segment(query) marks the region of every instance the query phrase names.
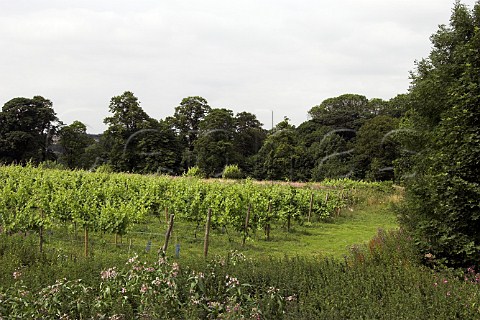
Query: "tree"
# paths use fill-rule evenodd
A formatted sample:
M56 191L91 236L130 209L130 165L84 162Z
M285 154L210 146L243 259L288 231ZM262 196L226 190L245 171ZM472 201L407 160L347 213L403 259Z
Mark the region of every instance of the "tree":
M353 164L355 172L355 178L373 180L393 180L394 176L393 163L399 156L399 147L396 142L394 132L398 127L398 120L388 116L382 115L366 121L365 123L358 131L354 146L354 151Z
M144 138L148 130L156 130L158 122L147 115L145 111L141 108L138 99L132 92L126 91L122 95L111 98L109 110L113 115L104 119L104 123L108 125L108 127L104 134L105 143L108 154L109 163L118 171L126 171L130 172L143 169L141 165L143 155L137 147L140 138Z
M5 103L0 114L0 158L5 162L25 162L30 160L37 162L56 158L50 148L53 137L59 124L60 123L52 106L52 102L40 96L36 96L31 99L27 98L15 98Z
M238 164L243 172L244 172L248 175L253 173L254 170L253 157L259 151L262 146L267 134L265 129L262 128L262 124L257 119L255 115L247 112L241 112L236 115L234 120L235 124L234 147L237 153L238 160Z
M408 94L398 94L398 95L390 99L385 107L380 113L380 115L386 115L395 118L400 118L404 116L409 108L410 100L409 101L410 97Z
M71 169L78 168L86 169L89 168L90 164L85 157L86 148L95 143L94 139L87 134L85 125L79 121L74 121L71 125L65 126L60 129L58 134L59 138L59 143L63 151L58 160L63 163Z
M308 151L314 158L314 167L312 170L312 180L317 181L321 181L325 179L338 179L352 176L353 170L351 160L353 152L353 148L349 142L341 135L342 131L330 130L319 141L315 141L311 146Z
M368 100L365 96L354 94L345 94L340 96L324 100L320 105L315 106L308 111L313 120L324 126L327 126L333 129L347 129L355 131L360 128L364 121L374 116L376 112L374 108L374 104L369 104ZM347 138L351 138L355 135L346 131L342 134Z
M194 141L198 138L200 126L200 123L211 110L211 108L208 103L204 98L197 96L193 96L182 99L180 105L176 107L173 117L168 118L167 120L178 133L182 146L182 163L185 170L187 169L195 163L194 146Z
M265 140L263 145L255 157L256 163L255 176L256 178L273 180L297 180L296 171L298 164L298 160L301 153L301 148L298 143L298 138L295 131L295 127L289 123L289 119L284 116L284 120L277 124L271 133Z
M299 141L299 144L304 152L298 159L297 174L300 180L308 181L312 179L312 174L317 162L327 155L319 153L319 145L327 134L333 129L322 125L313 120L308 120L298 126L295 131Z
M233 163L237 163L238 156L234 148L235 122L232 111L227 109L212 109L209 113L199 124L200 134L194 143L195 150L197 157L197 164L199 168L209 176L221 175L225 166Z
M136 171L147 173L153 172L167 174L177 174L180 160L179 155L179 145L175 133L165 121L161 120L159 121L152 121L151 126L147 129L140 131L135 138L136 147L135 148L140 156L136 166Z
M423 251L435 255L438 260L452 266L468 266L478 262L480 258L480 235L478 231L480 226L480 162L480 2L477 1L471 13L463 4L455 2L449 26L440 26L439 30L431 37L433 48L428 58L417 63L416 73L412 73L412 84L410 92L411 106L408 115L411 127L419 131L424 138L424 150L415 157L414 178L407 182L406 200L401 210L401 222L411 233Z

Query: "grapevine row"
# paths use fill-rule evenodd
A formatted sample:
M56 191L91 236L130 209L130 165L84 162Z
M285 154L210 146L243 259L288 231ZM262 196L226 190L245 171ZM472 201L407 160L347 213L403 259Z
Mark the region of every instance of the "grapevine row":
M318 219L326 218L352 200L350 193L338 188L332 188L328 190L318 190L308 187L301 188L276 184L258 184L248 180L234 183L229 183L188 178L177 178L165 176L147 176L127 174L114 174L42 169L29 166L0 166L0 179L4 182L0 187L0 226L6 232L28 231L51 227L60 224L72 223L93 230L124 235L136 223L147 221L151 215L161 217L166 209L180 219L200 224L204 223L207 210L212 209L212 226L232 227L236 230L242 230L247 209L251 205L252 215L250 226L253 230L265 228L268 223L278 222L304 221L309 214Z

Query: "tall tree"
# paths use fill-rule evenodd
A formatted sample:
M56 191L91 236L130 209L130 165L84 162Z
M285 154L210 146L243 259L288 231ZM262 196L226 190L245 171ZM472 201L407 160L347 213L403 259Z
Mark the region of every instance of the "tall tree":
M104 119L104 123L108 125L108 127L104 134L109 152L109 162L117 171L133 171L138 170L138 164L140 161L140 154L136 147L139 135L139 131L143 130L152 129L155 125L156 121L148 116L145 111L141 108L137 97L130 91L126 91L122 95L111 98L109 110L113 115Z
M251 175L254 169L253 156L259 151L262 146L267 134L266 130L262 128L262 123L257 119L255 115L247 112L241 112L236 114L234 121L235 123L234 148L237 152L238 158L238 165L247 175Z
M204 98L197 96L193 96L182 99L180 105L176 107L173 117L168 118L167 120L177 132L180 138L180 142L183 146L182 157L182 161L184 169L187 169L195 164L194 145L195 140L198 138L200 127L200 123L210 111L212 109Z
M227 109L212 109L209 113L199 124L200 134L194 143L195 149L197 156L197 164L201 170L209 176L220 175L227 164L237 163L238 156L234 147L235 121L232 111Z
M6 162L24 162L30 160L37 162L56 158L50 148L53 137L60 122L59 121L53 108L51 101L40 96L36 96L31 99L27 98L15 98L5 103L0 114L0 158Z
M325 179L338 179L352 176L354 171L351 161L353 150L352 143L348 141L344 138L343 131L339 130L328 130L320 141L315 141L310 147L308 151L314 158L314 167L312 170L312 180L317 181L321 181Z
M352 160L356 178L372 180L393 180L394 176L393 163L399 156L400 149L396 141L394 132L398 127L398 119L383 115L381 115L366 121L365 123L358 131L354 146L354 155Z
M87 147L95 143L94 139L88 135L86 125L79 121L75 121L71 124L63 127L58 131L59 143L62 149L62 153L59 158L59 161L63 163L71 169L78 168L86 169L90 167L89 161L85 158L85 154Z
M406 200L401 213L401 222L410 231L424 252L434 254L438 260L453 266L467 266L478 262L480 258L480 236L478 232L480 225L480 161L480 2L476 3L472 11L459 2L455 3L449 26L440 26L439 30L431 37L433 48L428 58L421 61L417 64L416 72L412 74L411 99L411 109L408 113L408 123L424 137L424 150L416 156L416 164L413 171L414 177L407 184Z
M365 96L356 94L345 94L340 96L324 100L321 104L313 107L308 112L312 119L322 125L327 126L333 129L341 129L358 130L364 122L375 115L374 104L369 104L368 100ZM342 134L347 138L352 138L354 135L350 132L346 131Z
M255 157L255 178L274 180L289 180L293 181L298 179L297 172L298 161L302 152L298 142L298 138L295 131L295 127L289 123L289 119L284 116L284 120L277 124L271 133L266 138L262 147Z

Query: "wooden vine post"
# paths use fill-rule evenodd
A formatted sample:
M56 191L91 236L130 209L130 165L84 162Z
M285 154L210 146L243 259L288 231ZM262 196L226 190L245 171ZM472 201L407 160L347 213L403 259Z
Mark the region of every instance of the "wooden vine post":
M206 225L205 228L204 248L204 257L206 258L208 254L209 240L209 233L211 221L211 215L212 211L210 207L208 210Z
M44 243L43 234L43 230L44 232L43 225L44 219L45 219L43 210L41 210L41 215L42 219L40 220L42 221L40 226L39 229L39 250L41 254L43 251L43 241Z
M251 204L249 204L249 205L246 217L244 229L244 238L243 236L242 246L244 246L246 241L246 239L248 232L248 228L249 222L251 211Z
M89 254L88 249L88 228L85 224L84 231L84 253L85 257L88 257L88 252Z
M269 202L268 207L268 216L267 216L265 229L266 237L267 241L270 240L270 228L271 230L270 221L272 213L272 206L271 202Z
M167 230L167 232L165 236L165 241L164 245L162 249L162 250L165 255L168 247L169 239L170 239L173 228L174 220L174 214L171 214L170 217L169 226Z
M312 212L313 208L313 204L314 196L312 191L310 198L310 204L309 209L308 220L306 221L310 222L311 220Z

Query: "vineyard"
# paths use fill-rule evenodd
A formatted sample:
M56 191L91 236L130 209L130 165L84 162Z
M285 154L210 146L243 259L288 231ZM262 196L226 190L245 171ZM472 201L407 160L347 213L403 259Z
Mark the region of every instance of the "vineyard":
M125 235L136 225L151 221L152 217L168 220L171 215L175 215L175 220L188 222L199 227L205 225L209 211L211 228L220 228L243 232L245 235L259 231L270 231L270 225L275 223L284 225L289 229L292 223L304 224L304 222L325 220L333 216L343 207L354 204L358 199L356 187L362 182L342 181L327 181L323 186L307 185L298 188L287 184L259 184L249 180L232 183L222 181L177 177L98 173L83 171L73 171L42 169L29 166L1 166L0 177L4 183L0 187L0 229L7 234L33 231L39 233L41 243L43 231L50 228L59 227L79 228L88 231ZM387 188L383 185L368 184L370 188Z

